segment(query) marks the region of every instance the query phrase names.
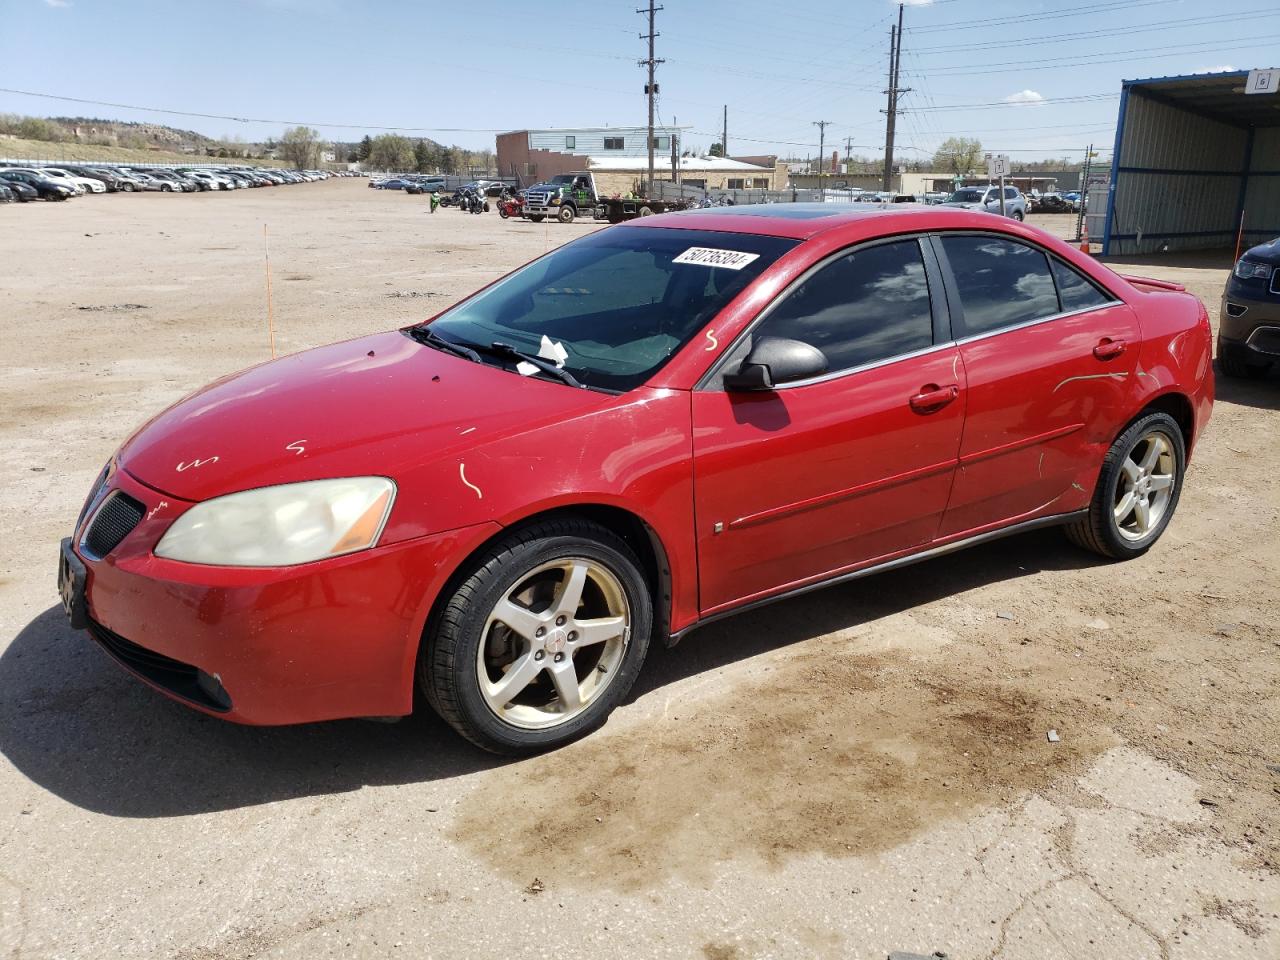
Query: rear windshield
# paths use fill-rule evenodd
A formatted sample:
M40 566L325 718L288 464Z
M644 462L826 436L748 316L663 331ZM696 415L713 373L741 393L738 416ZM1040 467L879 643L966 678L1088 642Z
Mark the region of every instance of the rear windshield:
M972 190L960 190L951 194L949 202L981 202L984 195L984 191Z
M563 356L563 366L584 385L614 391L630 390L648 380L731 300L798 241L767 236L678 229L623 227L602 230L555 250L443 314L430 325L435 333L460 344L486 346L498 341L553 360Z

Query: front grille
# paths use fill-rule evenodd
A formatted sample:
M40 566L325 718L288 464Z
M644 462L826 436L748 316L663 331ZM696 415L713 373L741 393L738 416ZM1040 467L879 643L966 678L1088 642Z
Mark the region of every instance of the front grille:
M231 700L214 678L205 675L205 683L201 682L202 672L194 666L165 656L135 644L98 623L89 621L89 634L114 658L130 670L178 697L214 711L224 712L230 709Z
M98 511L88 529L83 544L84 551L91 559L100 559L112 551L137 525L145 514L145 505L126 494L117 491L110 495Z

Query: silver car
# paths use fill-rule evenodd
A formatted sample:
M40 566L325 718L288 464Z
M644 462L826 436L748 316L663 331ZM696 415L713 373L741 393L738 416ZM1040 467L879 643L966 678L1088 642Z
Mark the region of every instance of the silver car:
M999 214L1001 210L1000 187L996 185L957 188L942 205L965 209L978 210ZM1024 221L1027 211L1027 203L1025 198L1016 187L1004 186L1004 206L1005 216L1020 221Z

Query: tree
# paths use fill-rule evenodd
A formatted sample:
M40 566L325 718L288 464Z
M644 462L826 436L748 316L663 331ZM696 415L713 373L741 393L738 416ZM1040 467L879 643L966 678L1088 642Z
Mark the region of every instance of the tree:
M419 138L414 145L414 161L416 171L420 173L428 173L431 169L431 161L430 150L426 141Z
M406 171L412 167L415 159L413 145L409 139L400 135L386 134L373 139L368 162L371 169L387 171Z
M933 162L936 169L948 171L956 175L965 175L975 171L983 157L983 149L980 141L961 137L951 137L944 141L938 148L934 155Z
M724 150L722 142L714 142L710 147L708 154L711 157L724 157Z
M293 164L296 169L308 169L317 165L322 145L318 131L307 127L299 126L286 131L280 141L279 152L284 159Z
M372 138L366 134L362 139L356 149L356 158L360 161L368 161L372 148Z

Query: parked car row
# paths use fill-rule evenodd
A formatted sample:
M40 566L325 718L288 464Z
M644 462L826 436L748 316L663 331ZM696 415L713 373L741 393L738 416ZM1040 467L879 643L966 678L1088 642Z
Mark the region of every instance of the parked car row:
M0 167L0 202L24 202L37 199L59 201L92 193L129 192L161 192L170 193L241 189L317 181L337 176L355 176L355 173L314 170L299 171L245 166L212 168L145 166L76 163L72 164L14 166Z

